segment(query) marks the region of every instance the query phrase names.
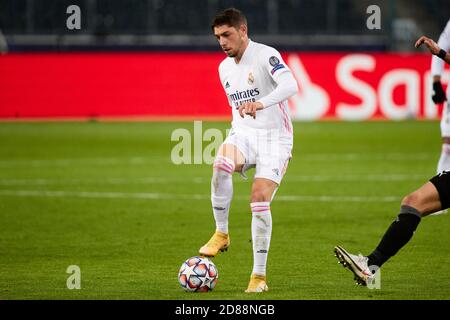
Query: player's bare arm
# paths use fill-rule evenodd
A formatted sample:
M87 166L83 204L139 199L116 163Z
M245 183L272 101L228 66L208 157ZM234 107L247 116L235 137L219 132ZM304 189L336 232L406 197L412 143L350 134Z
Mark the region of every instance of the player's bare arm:
M439 47L436 42L429 38L425 36L421 36L416 42L414 47L418 48L423 44L427 47L432 54L438 56L443 59L446 63L450 64L450 54Z

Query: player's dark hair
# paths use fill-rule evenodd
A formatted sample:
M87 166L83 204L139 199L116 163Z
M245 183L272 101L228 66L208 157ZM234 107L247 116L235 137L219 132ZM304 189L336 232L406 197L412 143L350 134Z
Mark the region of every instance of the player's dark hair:
M219 26L226 25L239 29L240 26L244 24L247 25L247 20L244 14L239 10L235 8L229 8L222 11L217 14L216 15L211 25L212 30L214 31L214 28Z

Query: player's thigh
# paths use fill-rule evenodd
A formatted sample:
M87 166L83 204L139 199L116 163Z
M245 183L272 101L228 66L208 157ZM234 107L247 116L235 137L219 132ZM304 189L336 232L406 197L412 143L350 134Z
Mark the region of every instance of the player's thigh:
M292 144L288 143L277 142L272 144L268 149L260 148L258 151L256 162L256 167L255 178L262 178L270 180L274 182L279 186L285 174L289 162L291 157Z
M224 142L219 148L217 155L226 157L234 161L235 165L235 171L240 172L245 162L245 158L243 154L238 148L235 144L229 143Z
M270 202L274 193L278 187L278 183L272 180L265 178L255 178L252 185L251 198L251 202Z
M418 191L422 191L422 197L427 204L423 215L429 214L439 210L446 209L450 208L450 171L444 171L430 179L430 181L420 188Z
M402 205L407 205L413 207L419 211L423 217L437 211L442 208L439 193L435 185L431 182L427 182L418 189L405 197L402 202Z

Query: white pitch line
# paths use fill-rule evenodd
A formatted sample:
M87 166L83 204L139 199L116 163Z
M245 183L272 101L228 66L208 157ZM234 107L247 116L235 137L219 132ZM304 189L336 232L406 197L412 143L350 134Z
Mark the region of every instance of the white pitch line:
M288 181L316 182L328 182L333 181L338 182L342 182L346 181L350 182L367 181L379 182L388 181L414 181L428 179L432 177L430 175L408 174L379 174L345 175L320 175L304 176L300 175L296 176L290 176L287 173L285 180Z
M0 167L30 166L31 167L63 166L86 165L98 165L102 166L107 165L128 164L133 165L139 165L151 162L151 163L158 162L158 161L162 163L170 162L170 157L139 157L117 158L112 157L110 158L83 158L53 159L32 159L28 160L24 159L10 160L0 160Z
M0 167L12 167L21 166L40 167L55 166L59 167L63 166L86 165L99 165L103 166L110 165L126 164L131 165L139 165L147 163L171 163L169 156L162 156L149 156L145 157L141 156L130 157L84 158L50 159L34 159L0 160ZM436 154L430 153L378 153L376 154L370 153L301 153L293 159L301 161L328 161L332 160L355 161L363 160L370 161L394 161L419 160L436 159ZM191 164L184 166L191 166Z
M155 177L133 178L104 178L100 177L95 179L91 178L82 179L78 178L72 179L46 179L42 178L30 179L0 179L0 185L10 186L33 185L84 185L88 184L103 185L126 185L141 184L146 185L179 183L205 184L210 182L210 178L194 177L185 178L181 177ZM385 174L357 175L288 175L284 179L285 182L350 182L369 181L373 182L406 181L424 181L432 176L427 175L411 174ZM246 182L238 177L233 182Z
M94 184L99 185L121 185L144 184L162 184L185 181L185 179L175 178L156 177L142 178L104 178L100 177L96 179L90 178L82 179L78 178L70 179L46 179L42 178L32 179L0 179L0 185L62 185L60 184L69 185ZM189 182L197 183L196 177Z
M327 154L323 153L312 154L312 153L299 154L298 159L319 161L330 160L341 160L349 161L366 160L375 161L388 160L393 161L416 160L436 159L437 155L433 153L376 153L376 154L367 152L369 153L331 153Z
M52 197L75 198L113 199L130 199L153 200L210 200L210 194L174 194L152 193L135 193L113 192L96 192L84 191L38 190L0 190L0 196L27 197ZM401 196L356 196L308 195L280 195L275 198L282 201L325 202L395 202L400 200ZM249 196L234 196L233 199L249 201Z

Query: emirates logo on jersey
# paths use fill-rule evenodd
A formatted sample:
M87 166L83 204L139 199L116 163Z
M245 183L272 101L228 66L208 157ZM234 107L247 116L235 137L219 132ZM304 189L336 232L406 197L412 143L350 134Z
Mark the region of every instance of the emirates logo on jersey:
M240 91L236 90L236 92L232 94L228 94L229 97L232 102L237 106L241 105L246 102L255 102L257 98L254 98L260 94L260 92L258 88L253 88L255 89L249 89L244 91Z
M254 78L252 72L250 72L248 76L248 84L251 85L254 83Z

